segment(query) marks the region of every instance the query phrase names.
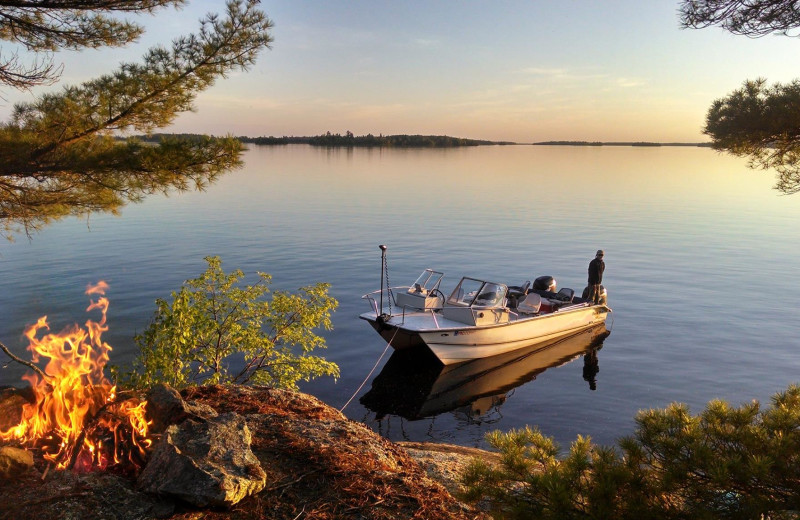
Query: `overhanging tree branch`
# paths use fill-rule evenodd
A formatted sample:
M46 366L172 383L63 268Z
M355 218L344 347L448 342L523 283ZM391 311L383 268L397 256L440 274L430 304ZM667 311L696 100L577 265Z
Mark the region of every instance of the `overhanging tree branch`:
M715 149L748 158L750 167L774 170L777 174L776 189L785 194L800 193L800 79L787 84L767 85L765 79L745 81L743 87L714 102L708 111L704 133L711 137ZM794 0L684 0L680 8L682 28L702 28L716 25L734 34L758 37L774 33L791 36L800 36L800 3Z
M800 11L796 2L789 0L685 0L680 7L680 16L682 28L704 28L712 26L719 26L734 34L752 37L759 37L776 33L791 36L799 36L790 32L800 27Z
M141 63L124 63L115 71L77 86L67 86L57 93L45 94L33 102L15 105L11 121L0 127L0 183L0 218L7 236L21 228L28 233L55 219L95 211L117 212L125 203L140 201L146 194L205 187L223 172L241 165L241 145L236 139L207 137L162 139L155 147L133 140L122 140L112 137L115 132L133 130L146 133L170 124L180 113L191 110L197 95L234 70L248 70L262 49L269 47L271 22L258 8L259 0L234 0L227 3L226 16L209 15L201 21L198 33L176 39L170 48L155 47L146 54ZM154 0L141 2L109 0L103 3L110 9L127 9L137 3L142 10L180 1ZM91 2L57 1L47 4L88 6Z

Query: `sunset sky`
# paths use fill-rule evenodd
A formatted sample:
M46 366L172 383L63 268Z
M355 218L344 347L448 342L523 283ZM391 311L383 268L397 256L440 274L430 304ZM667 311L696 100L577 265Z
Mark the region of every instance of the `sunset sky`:
M309 1L264 1L262 6L274 23L272 50L265 51L251 70L222 80L196 100L197 112L181 116L168 131L244 135L314 135L328 131L383 134L442 134L462 137L523 142L550 140L632 140L697 142L707 140L701 131L709 103L739 87L745 79L765 77L770 82L787 82L800 76L800 39L776 36L754 39L729 34L720 29L680 30L677 0L539 1ZM65 63L63 82L77 83L113 69L120 61L136 61L150 46L196 30L199 18L208 11L223 12L223 0L192 0L180 11L169 9L141 19L149 29L139 43L123 50L87 51L56 56ZM0 116L6 119L14 102L29 99L30 95L6 90L0 94Z

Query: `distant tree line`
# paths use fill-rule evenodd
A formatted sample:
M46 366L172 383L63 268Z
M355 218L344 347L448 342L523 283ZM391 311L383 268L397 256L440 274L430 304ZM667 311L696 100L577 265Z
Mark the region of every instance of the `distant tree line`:
M238 139L245 143L264 145L276 145L299 144L309 144L309 137L293 136L286 136L278 137L270 136L254 137L256 138L243 136Z
M259 137L255 138L243 137L239 138L242 142L267 145L288 144L308 144L316 146L337 147L417 147L436 148L501 144L516 144L509 142L500 142L431 135L392 135L386 136L369 134L360 136L356 136L348 130L344 135L330 132L320 135L308 137Z
M314 136L269 136L255 137L241 136L234 138L243 143L266 145L307 144L316 146L337 147L409 147L438 148L489 145L514 145L519 143L504 141L491 141L431 135L392 135L386 136L369 134L361 136L357 136L348 131L344 135L330 133ZM664 143L640 141L634 142L569 141L547 141L531 143L535 145L571 146L626 146L645 147L678 146L711 147L713 143ZM205 138L200 134L163 134L159 133L146 136L139 136L138 139L147 142L160 142L164 139L177 138L188 141Z
M517 143L505 141L490 141L431 135L404 135L376 136L372 134L357 136L348 131L344 135L330 133L314 136L285 136L279 137L271 136L253 137L243 136L235 137L239 142L262 145L308 144L316 146L337 147L413 147L436 148L488 145L512 145ZM158 143L165 139L178 137L186 140L201 139L205 136L198 134L171 134L157 133L146 136L137 136L140 141Z

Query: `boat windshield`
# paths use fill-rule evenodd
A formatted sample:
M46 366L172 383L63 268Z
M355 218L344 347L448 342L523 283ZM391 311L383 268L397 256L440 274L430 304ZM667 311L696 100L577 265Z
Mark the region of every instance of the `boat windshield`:
M463 306L470 306L474 305L484 307L502 306L506 297L507 289L505 285L464 277L453 291L448 299L447 303L452 305Z
M432 269L425 269L409 289L409 292L414 292L426 294L434 289L438 289L443 275L443 273L431 270Z

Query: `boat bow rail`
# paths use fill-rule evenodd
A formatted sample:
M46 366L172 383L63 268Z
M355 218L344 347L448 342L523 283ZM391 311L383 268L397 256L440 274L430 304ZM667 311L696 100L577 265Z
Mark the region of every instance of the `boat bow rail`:
M439 328L437 313L441 308L433 308L421 309L415 306L401 305L393 304L401 312L395 313L392 312L390 306L390 313L380 313L378 301L380 291L374 291L374 292L363 295L361 299L366 299L370 305L374 314L375 319L391 326L401 326L405 324L407 315L420 316L430 316L435 324L436 328ZM362 318L366 316L362 315Z
M441 308L444 303L445 299L439 288L444 273L429 269L425 269L411 286L388 287L363 295L361 299L367 299L377 316L384 314L383 303L385 296L389 305L389 315L393 314L392 308L397 307L401 309L415 309L424 310Z

